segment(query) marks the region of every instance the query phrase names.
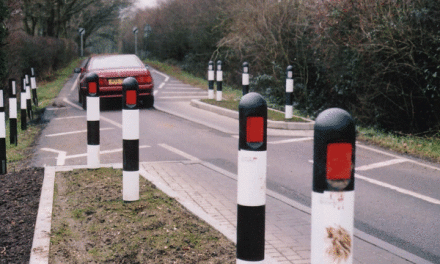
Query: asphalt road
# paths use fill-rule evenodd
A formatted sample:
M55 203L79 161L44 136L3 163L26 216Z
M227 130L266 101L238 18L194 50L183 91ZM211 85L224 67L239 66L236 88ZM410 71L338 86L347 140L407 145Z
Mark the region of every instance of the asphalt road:
M358 143L356 147L355 218L355 227L360 230L408 252L435 263L440 263L440 220L440 166L364 145ZM207 92L183 84L152 69L156 90L156 109L141 109L140 114L140 161L165 161L180 160L187 154L217 166L233 173L237 173L237 164L238 130L236 121L207 113L195 120L193 116L185 116L183 109L189 108L188 99L205 97ZM57 100L62 107L54 107L47 109L47 117L51 119L50 124L44 131L39 143L34 166L55 165L78 165L87 163L86 112L78 105L76 89L71 88L75 81L73 78L65 87ZM307 206L311 205L313 145L313 138L305 136L268 136L268 167L267 184L268 188ZM122 163L121 100L112 100L102 104L101 115L101 163ZM177 117L162 111L179 113Z

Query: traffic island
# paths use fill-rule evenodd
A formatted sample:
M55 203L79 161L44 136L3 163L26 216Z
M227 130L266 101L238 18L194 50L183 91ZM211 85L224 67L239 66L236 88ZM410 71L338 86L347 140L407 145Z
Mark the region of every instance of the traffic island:
M268 128L290 130L313 130L314 125L314 121L309 119L297 116L293 116L293 119L286 120L282 117L284 114L283 112L273 109L268 108ZM216 113L220 115L227 116L238 120L238 101L231 100L218 102L214 100L206 99L201 100L195 99L190 101L191 106L204 110L209 111Z

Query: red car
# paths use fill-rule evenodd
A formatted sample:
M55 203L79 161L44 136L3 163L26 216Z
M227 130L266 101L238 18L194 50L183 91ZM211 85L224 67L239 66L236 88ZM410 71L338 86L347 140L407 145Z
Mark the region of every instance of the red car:
M140 59L136 55L130 54L126 54L124 55L110 55L94 56L89 59L85 67L75 69L75 73L80 73L80 83L78 89L78 100L84 109L86 109L86 103L87 89L85 81L85 77L88 73L93 72L97 74L99 78L99 94L100 98L109 98L122 97L122 83L125 78L130 77L135 77L139 85L139 93L141 105L147 108L153 107L154 102L154 97L153 92L154 86L154 82L149 71Z

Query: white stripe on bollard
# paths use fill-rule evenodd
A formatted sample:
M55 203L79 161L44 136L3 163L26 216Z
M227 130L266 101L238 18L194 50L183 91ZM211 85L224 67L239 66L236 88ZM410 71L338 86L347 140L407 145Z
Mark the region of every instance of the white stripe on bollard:
M139 110L129 110L123 109L122 112L122 121L123 135L123 139L130 140L138 140L139 138L139 130L140 132L139 125Z
M237 183L238 189L237 200L238 204L245 206L260 206L266 204L266 190L267 158L267 151L258 151L240 150L238 153L238 175L239 175Z
M126 201L135 201L139 200L139 171L125 171L124 169L123 174L123 200Z

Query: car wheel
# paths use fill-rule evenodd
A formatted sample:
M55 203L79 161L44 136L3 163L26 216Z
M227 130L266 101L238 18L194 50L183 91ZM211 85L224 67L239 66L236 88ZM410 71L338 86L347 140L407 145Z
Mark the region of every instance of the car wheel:
M154 103L154 96L150 95L151 96L146 96L142 98L142 104L144 108L149 108L153 107Z
M83 110L87 110L87 99L84 93L81 93L81 99L82 97L81 101Z
M82 96L81 89L78 89L78 100L79 104L82 104Z

